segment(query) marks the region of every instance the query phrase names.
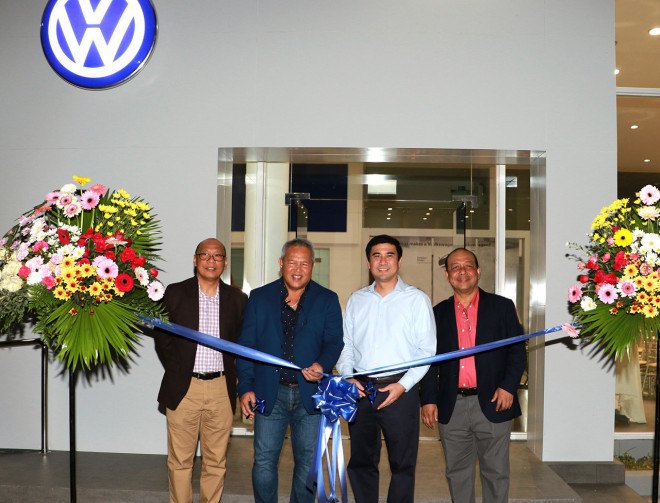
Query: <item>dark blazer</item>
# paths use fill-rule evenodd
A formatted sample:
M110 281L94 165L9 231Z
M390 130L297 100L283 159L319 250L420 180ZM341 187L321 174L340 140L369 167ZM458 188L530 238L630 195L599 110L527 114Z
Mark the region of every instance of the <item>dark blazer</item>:
M326 373L331 372L343 348L343 339L342 316L337 294L310 280L299 312L294 339L294 362L303 369L317 361ZM239 344L262 351L284 359L283 346L283 331L281 321L281 294L282 280L279 279L251 292L240 337ZM252 390L258 399L265 400L264 415L269 415L272 411L277 395L279 383L279 368L273 365L263 364L238 357L237 362L239 396ZM317 390L317 383L308 383L298 371L297 378L303 403L308 413L317 413L312 396Z
M191 381L197 347L197 342L160 330L154 330L156 352L165 370L158 396L159 405L175 410L187 392ZM197 330L199 329L199 307L198 282L196 276L180 282L169 285L166 289L163 300L171 322ZM219 292L220 300L219 305L220 335L221 339L235 342L240 332L248 296L241 291L220 281ZM223 360L229 397L234 413L236 405L236 381L235 356L223 352Z
M479 403L484 414L490 421L495 423L507 421L519 416L521 412L517 396L520 380L526 365L526 353L524 343L519 343L514 345L476 354L475 359ZM477 345L520 335L524 333L518 319L514 304L510 299L480 290L479 294L478 317L475 341ZM454 359L434 364L421 382L421 404L437 403L439 422L445 425L449 422L457 399L459 360ZM458 350L458 337L453 296L433 307L437 331L437 355ZM496 412L491 399L498 386L514 395L514 405L507 411Z

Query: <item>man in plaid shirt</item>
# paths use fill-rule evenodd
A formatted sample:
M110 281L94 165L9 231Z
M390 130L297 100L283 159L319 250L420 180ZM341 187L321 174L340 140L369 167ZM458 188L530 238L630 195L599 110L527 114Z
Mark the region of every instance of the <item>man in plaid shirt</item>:
M200 480L200 503L218 503L222 496L226 466L226 455L236 404L236 375L234 357L184 338L157 331L155 337L156 350L165 370L158 398L159 404L166 414L168 435L168 468L170 499L171 503L192 503L192 468L198 440L202 456L202 468ZM220 278L227 264L226 250L223 244L214 237L200 242L193 257L195 277L167 286L163 301L167 309L170 321L219 338L235 342L241 329L247 296L237 288L225 284Z

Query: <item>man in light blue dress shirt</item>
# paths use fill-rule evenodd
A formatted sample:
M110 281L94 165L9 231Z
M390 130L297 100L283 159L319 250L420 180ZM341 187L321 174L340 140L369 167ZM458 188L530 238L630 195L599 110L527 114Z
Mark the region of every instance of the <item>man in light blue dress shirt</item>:
M344 321L344 347L336 367L342 375L433 356L436 348L436 330L431 304L428 296L418 289L405 283L398 275L403 251L397 239L387 235L379 235L370 240L366 248L368 266L375 283L352 294L347 305ZM356 503L377 503L379 482L378 466L381 447L381 432L384 436L392 474L387 499L391 503L413 503L416 464L419 436L419 397L417 384L428 370L428 366L410 368L406 372L385 373L351 379L358 387L360 398L355 421L349 425L351 444L351 456L347 469ZM378 389L373 405L365 396L365 387L369 381Z

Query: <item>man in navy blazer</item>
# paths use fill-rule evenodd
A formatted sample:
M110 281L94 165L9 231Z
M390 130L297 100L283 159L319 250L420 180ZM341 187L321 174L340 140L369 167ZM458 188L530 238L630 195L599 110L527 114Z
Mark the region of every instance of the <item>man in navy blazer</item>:
M280 279L252 291L247 306L239 344L285 359L304 369L300 372L239 358L237 362L238 388L242 410L246 417L254 418L254 457L252 477L255 502L278 502L278 462L287 429L290 425L294 460L293 481L290 502L313 503L315 495L312 489L306 487L306 481L313 459L320 420L312 396L317 390L317 382L322 379L322 372L331 373L343 347L343 338L341 308L336 294L311 280L314 261L314 247L308 240L298 238L285 243L279 260L281 275ZM263 400L263 410L254 416L257 400Z
M431 429L438 422L446 460L446 472L453 503L474 503L476 460L479 459L482 484L482 500L491 503L502 503L508 501L509 476L509 448L512 419L521 415L517 392L526 363L525 347L523 342L498 349L479 353L471 357L450 360L434 364L421 382L422 421ZM478 289L480 270L476 256L469 250L459 248L452 251L446 258L446 276L454 291L454 295L434 307L437 332L437 353L441 354L523 334L513 302L506 298Z

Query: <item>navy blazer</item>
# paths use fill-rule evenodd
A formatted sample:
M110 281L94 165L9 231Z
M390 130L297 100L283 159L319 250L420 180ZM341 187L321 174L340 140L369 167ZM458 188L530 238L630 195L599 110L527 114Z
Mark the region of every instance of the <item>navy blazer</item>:
M158 396L158 403L174 411L187 392L191 382L197 348L197 342L160 330L154 330L156 352L165 370ZM181 282L168 285L163 300L171 322L199 331L199 294L197 277L193 277ZM219 290L219 301L220 339L235 342L240 332L244 312L247 301L247 295L237 288L220 281ZM223 353L223 359L228 393L233 411L236 407L236 376L234 355Z
M294 363L303 369L317 361L326 373L331 372L343 348L342 314L337 294L313 281L309 282L301 308L299 306L294 338ZM277 357L284 358L283 347L284 343L281 319L281 296L282 280L279 279L251 292L246 311L242 330L238 343L244 346L256 349ZM263 364L238 357L236 364L238 376L238 391L240 396L252 390L257 398L265 401L264 415L269 415L273 409L279 386L279 368L273 365ZM312 396L317 390L317 383L308 383L298 371L297 378L303 404L308 413L317 413Z
M517 392L526 364L526 352L524 342L476 354L475 359L479 403L485 416L493 423L503 422L518 417L521 413ZM483 291L479 289L478 321L475 342L478 345L524 334L518 319L514 304L510 299ZM458 358L433 364L421 383L421 404L437 403L439 423L445 424L449 422L457 399L459 364ZM437 355L458 350L458 337L453 296L433 307L437 331ZM497 412L491 398L498 387L507 391L513 395L514 401L510 410Z

